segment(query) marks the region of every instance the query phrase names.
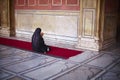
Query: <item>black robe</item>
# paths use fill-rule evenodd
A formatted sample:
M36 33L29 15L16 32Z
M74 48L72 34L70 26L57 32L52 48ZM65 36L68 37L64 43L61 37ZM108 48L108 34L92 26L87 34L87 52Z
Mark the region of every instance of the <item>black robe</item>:
M33 34L32 37L32 49L36 52L41 52L42 53L47 52L48 47L45 43L43 37L39 34L41 33L41 29L39 28L37 28Z

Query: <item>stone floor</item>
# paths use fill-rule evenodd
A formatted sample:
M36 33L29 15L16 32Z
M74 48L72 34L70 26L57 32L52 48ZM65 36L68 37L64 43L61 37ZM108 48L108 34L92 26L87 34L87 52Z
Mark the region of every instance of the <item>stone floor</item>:
M57 58L52 56L41 54L36 53L24 50L18 49L13 47L2 45L0 45L0 80L120 80L120 47L117 45L114 46L106 50L98 52L94 51L89 51L85 50L83 53L76 56L70 57L69 59L65 59Z

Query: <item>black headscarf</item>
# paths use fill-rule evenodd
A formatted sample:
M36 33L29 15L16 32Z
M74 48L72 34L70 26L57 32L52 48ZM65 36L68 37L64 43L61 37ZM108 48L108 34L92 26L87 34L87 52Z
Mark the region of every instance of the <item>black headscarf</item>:
M41 32L41 28L36 28L36 29L32 36L32 47L34 51L41 52L46 52L47 50L47 46L46 46L42 37L40 34Z

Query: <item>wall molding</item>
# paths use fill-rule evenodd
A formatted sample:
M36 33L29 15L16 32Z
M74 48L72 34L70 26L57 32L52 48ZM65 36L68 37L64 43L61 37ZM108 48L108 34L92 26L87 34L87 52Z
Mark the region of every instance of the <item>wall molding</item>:
M62 2L63 4L62 0L58 0L61 1L56 3L53 1L59 1L57 0L52 0L52 6L62 6Z
M22 13L20 14L25 13L23 14L27 13L25 14L29 13L30 14L35 14L48 15L68 15L71 16L69 15L75 16L79 16L80 15L80 11L76 11L70 10L72 11L66 10L54 10L56 11L52 10L15 10L15 13Z
M34 4L30 4L30 1L32 0L28 0L28 6L33 6L37 5L37 0L33 0L34 2Z
M94 36L95 31L94 33L95 29L94 31L95 23L95 10L93 9L84 9L83 12L83 31L82 29L83 33L82 31L82 37L86 37L90 38L88 37L93 38Z
M24 3L23 4L19 4L19 1L23 1L21 0L16 0L16 5L21 6L26 6L26 0L23 0Z
M46 3L40 3L40 1L43 2L41 1L45 1L43 0L38 0L38 6L48 6L49 4L49 0L46 0Z
M79 6L80 4L80 0L76 0L76 1L77 3L68 3L68 1L71 2L69 0L65 0L67 1L65 2L67 6ZM75 0L72 0L74 1L75 1Z
M44 36L46 40L53 40L56 41L56 42L59 41L59 42L62 42L62 43L67 42L68 43L76 44L78 40L78 27L79 27L79 11L72 11L71 13L70 11L55 11L54 13L52 10L51 11L48 11L46 10L46 11L41 11L41 10L34 11L34 10L28 10L26 11L26 10L17 10L15 11L15 15L16 15L16 22L17 24L16 24L16 35L17 35L17 37L22 37L22 36L28 37L29 38L31 37L32 34L32 35L35 29L36 28L42 25L42 27L41 27L44 33L45 33L45 36ZM44 21L45 23L43 25L42 24L41 20L46 19L48 20L48 22L46 20ZM65 29L64 28L69 28L67 30L66 33L64 33L65 32ZM25 20L25 19L28 19L27 17L29 17L29 23L28 20ZM63 26L63 29L62 28L57 28L61 26ZM49 24L46 25L46 21L47 23L50 22ZM70 24L67 23L71 21L71 23ZM39 23L39 25L36 25L36 23ZM50 31L49 31L49 27L50 27ZM70 32L73 31L73 33ZM21 17L23 16L24 18ZM40 19L42 17L42 19ZM23 21L22 19L24 19ZM57 24L55 25L55 23ZM72 24L72 26L70 24ZM66 25L68 25L67 27ZM45 26L47 27L45 28ZM53 28L52 30L51 28ZM60 35L59 33L61 33ZM37 21L34 20L37 20ZM58 22L57 22L58 19ZM26 16L26 18L25 17ZM32 19L32 18L34 18ZM33 20L31 21L31 20ZM53 22L54 21L54 23ZM34 23L34 22L36 22ZM63 24L65 24L63 25ZM29 28L28 27L29 26ZM54 30L56 30L54 31ZM61 31L63 31L61 32ZM25 19L24 18L25 18ZM47 18L48 18L48 19ZM71 20L72 19L72 20ZM65 20L65 21L64 21ZM68 21L67 21L68 20ZM22 22L21 22L22 21ZM39 22L40 21L40 22ZM57 23L56 22L57 22ZM54 24L54 25L53 24ZM54 26L55 25L55 26ZM46 28L47 28L47 29ZM58 30L59 29L59 30ZM60 31L61 30L61 31Z
M80 10L80 6L79 3L80 5L80 0L17 0L16 2L15 9L20 9L25 10L29 9L30 10L74 10L79 11Z

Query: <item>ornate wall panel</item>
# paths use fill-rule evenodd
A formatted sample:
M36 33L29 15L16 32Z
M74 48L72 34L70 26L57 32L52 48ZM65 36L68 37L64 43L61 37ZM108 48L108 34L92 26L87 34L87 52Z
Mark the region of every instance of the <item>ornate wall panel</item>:
M95 10L93 9L84 9L83 12L83 37L88 37L93 38L94 34L94 30L95 31L94 29L95 21Z
M78 0L66 0L66 4L69 6L79 6L80 1Z
M99 26L97 26L96 21L97 23L96 19L97 21L97 15L98 17L97 12L98 14L97 10L98 12L97 8L98 10L97 6L98 7L97 5L101 3L98 3L98 0L80 0L81 3L79 4L81 5L80 8L81 12L80 17L81 17L80 19L80 23L79 38L78 43L76 47L79 48L87 49L92 50L98 51L99 49L99 44L98 37L96 35L98 31L97 30Z
M37 5L37 0L28 0L28 6L33 6Z
M84 0L83 3L83 8L96 8L97 7L96 2L97 4L97 0Z
M62 6L62 0L52 0L52 6Z
M16 5L21 6L26 6L26 0L16 0Z
M35 9L33 10L80 10L80 6L79 3L80 5L80 0L16 0L16 4L15 8L18 9L31 10Z
M38 0L38 5L41 6L49 6L49 0Z

